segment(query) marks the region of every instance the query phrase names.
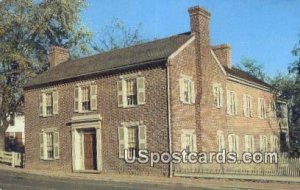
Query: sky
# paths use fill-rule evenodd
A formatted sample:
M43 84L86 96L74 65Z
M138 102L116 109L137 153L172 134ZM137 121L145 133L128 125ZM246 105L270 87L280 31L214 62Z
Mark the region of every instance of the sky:
M143 36L147 39L157 38L158 39L185 32L190 31L190 22L187 8L198 5L211 12L211 20L210 24L211 38L211 45L226 43L230 44L232 48L232 63L236 65L244 58L254 59L258 64L262 64L268 75L273 76L280 72L287 73L288 67L296 58L290 53L296 43L300 40L300 0L245 0L241 1L237 0L87 0L88 7L82 12L81 17L83 24L95 33L100 30L111 22L113 18L118 18L129 27L135 28L141 23L141 29Z

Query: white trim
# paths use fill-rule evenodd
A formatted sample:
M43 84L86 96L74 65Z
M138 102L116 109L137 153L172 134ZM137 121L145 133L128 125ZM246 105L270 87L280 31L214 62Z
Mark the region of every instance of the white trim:
M97 152L96 150L97 160L97 171L102 171L103 166L102 165L102 142L101 135L102 137L101 130L101 122L102 118L100 114L93 114L89 115L84 115L76 116L72 117L70 123L71 123L72 139L72 158L73 172L80 171L84 170L83 158L78 147L83 146L79 143L83 143L83 139L81 135L78 131L79 129L83 129L94 128L96 131L96 146Z
M256 88L262 90L269 92L271 92L271 90L267 87L261 86L263 85L259 85L255 83L253 83L251 82L240 78L232 75L229 75L227 78L227 80L234 81L232 82L237 82L241 84Z
M88 81L84 82L81 82L76 84L77 87L88 86L96 83L94 82L96 81Z
M168 63L169 61L169 60L173 59L175 57L184 49L189 45L195 40L195 36L193 36L182 45L174 52L168 57Z
M124 75L119 76L120 79L129 79L136 78L142 75L141 71L138 71L140 72L130 74Z
M211 48L211 53L213 57L222 71L224 75L228 75L227 74L224 68L220 62L219 61L216 55L212 49Z

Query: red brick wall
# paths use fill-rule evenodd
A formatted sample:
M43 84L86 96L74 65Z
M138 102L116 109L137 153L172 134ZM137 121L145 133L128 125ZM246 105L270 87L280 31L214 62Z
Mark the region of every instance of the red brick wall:
M173 151L181 151L181 136L182 129L196 129L196 111L195 104L183 104L180 100L180 93L179 80L182 74L188 76L193 77L191 79L197 82L196 68L195 57L195 49L194 42L192 42L176 56L172 60L171 58L169 69L170 67L170 71L171 105L172 130L173 142ZM195 92L197 92L197 85L195 88Z
M166 79L166 69L163 67L156 67L147 69L139 70L96 78L90 79L95 81L98 87L98 110L95 112L101 114L102 118L102 138L103 160L103 171L106 173L124 173L154 175L168 175L168 165L158 164L154 167L150 168L149 164L125 164L124 160L118 158L118 127L120 127L122 122L139 121L143 121L147 128L147 145L149 151L161 152L169 150L168 143L167 104ZM72 171L71 138L71 127L66 124L72 117L80 114L74 113L73 106L74 88L77 83L82 81L75 81L70 83L54 85L50 87L56 87L59 94L59 114L51 117L39 117L39 113L38 96L41 89L25 90L25 115L26 119L25 123L26 141L26 168L42 169ZM128 74L139 71L145 77L146 97L146 104L132 108L119 108L117 104L117 83L119 76ZM52 128L55 127L60 131L60 159L53 161L44 161L39 159L39 134L43 128Z

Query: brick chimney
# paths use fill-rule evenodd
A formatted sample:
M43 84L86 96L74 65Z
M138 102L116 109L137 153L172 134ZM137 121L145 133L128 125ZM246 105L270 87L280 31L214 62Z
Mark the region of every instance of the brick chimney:
M207 48L207 51L210 51L210 18L211 14L209 12L202 8L198 6L197 6L189 8L190 19L191 31L195 36L196 38L197 47L198 46L201 48Z
M52 68L56 66L69 60L69 53L67 49L56 46L52 46L51 48L50 46L49 54L50 68Z
M227 67L230 68L232 67L231 62L231 46L228 44L222 44L220 45L214 46L213 49L214 52L222 65Z

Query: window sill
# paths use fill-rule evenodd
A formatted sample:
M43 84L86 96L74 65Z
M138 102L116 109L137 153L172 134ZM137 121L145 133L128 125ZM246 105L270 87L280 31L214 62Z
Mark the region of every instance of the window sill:
M192 105L196 103L186 102L182 102L181 100L181 103L187 105Z
M138 104L140 105L134 105L124 106L121 108L135 108L146 104Z
M39 117L44 117L45 118L54 116L54 114L50 115L45 115Z
M80 114L91 113L96 112L96 110L87 110L89 111L85 111L75 112Z
M54 161L58 159L53 159L55 158L51 159L41 159L39 160L46 161Z

